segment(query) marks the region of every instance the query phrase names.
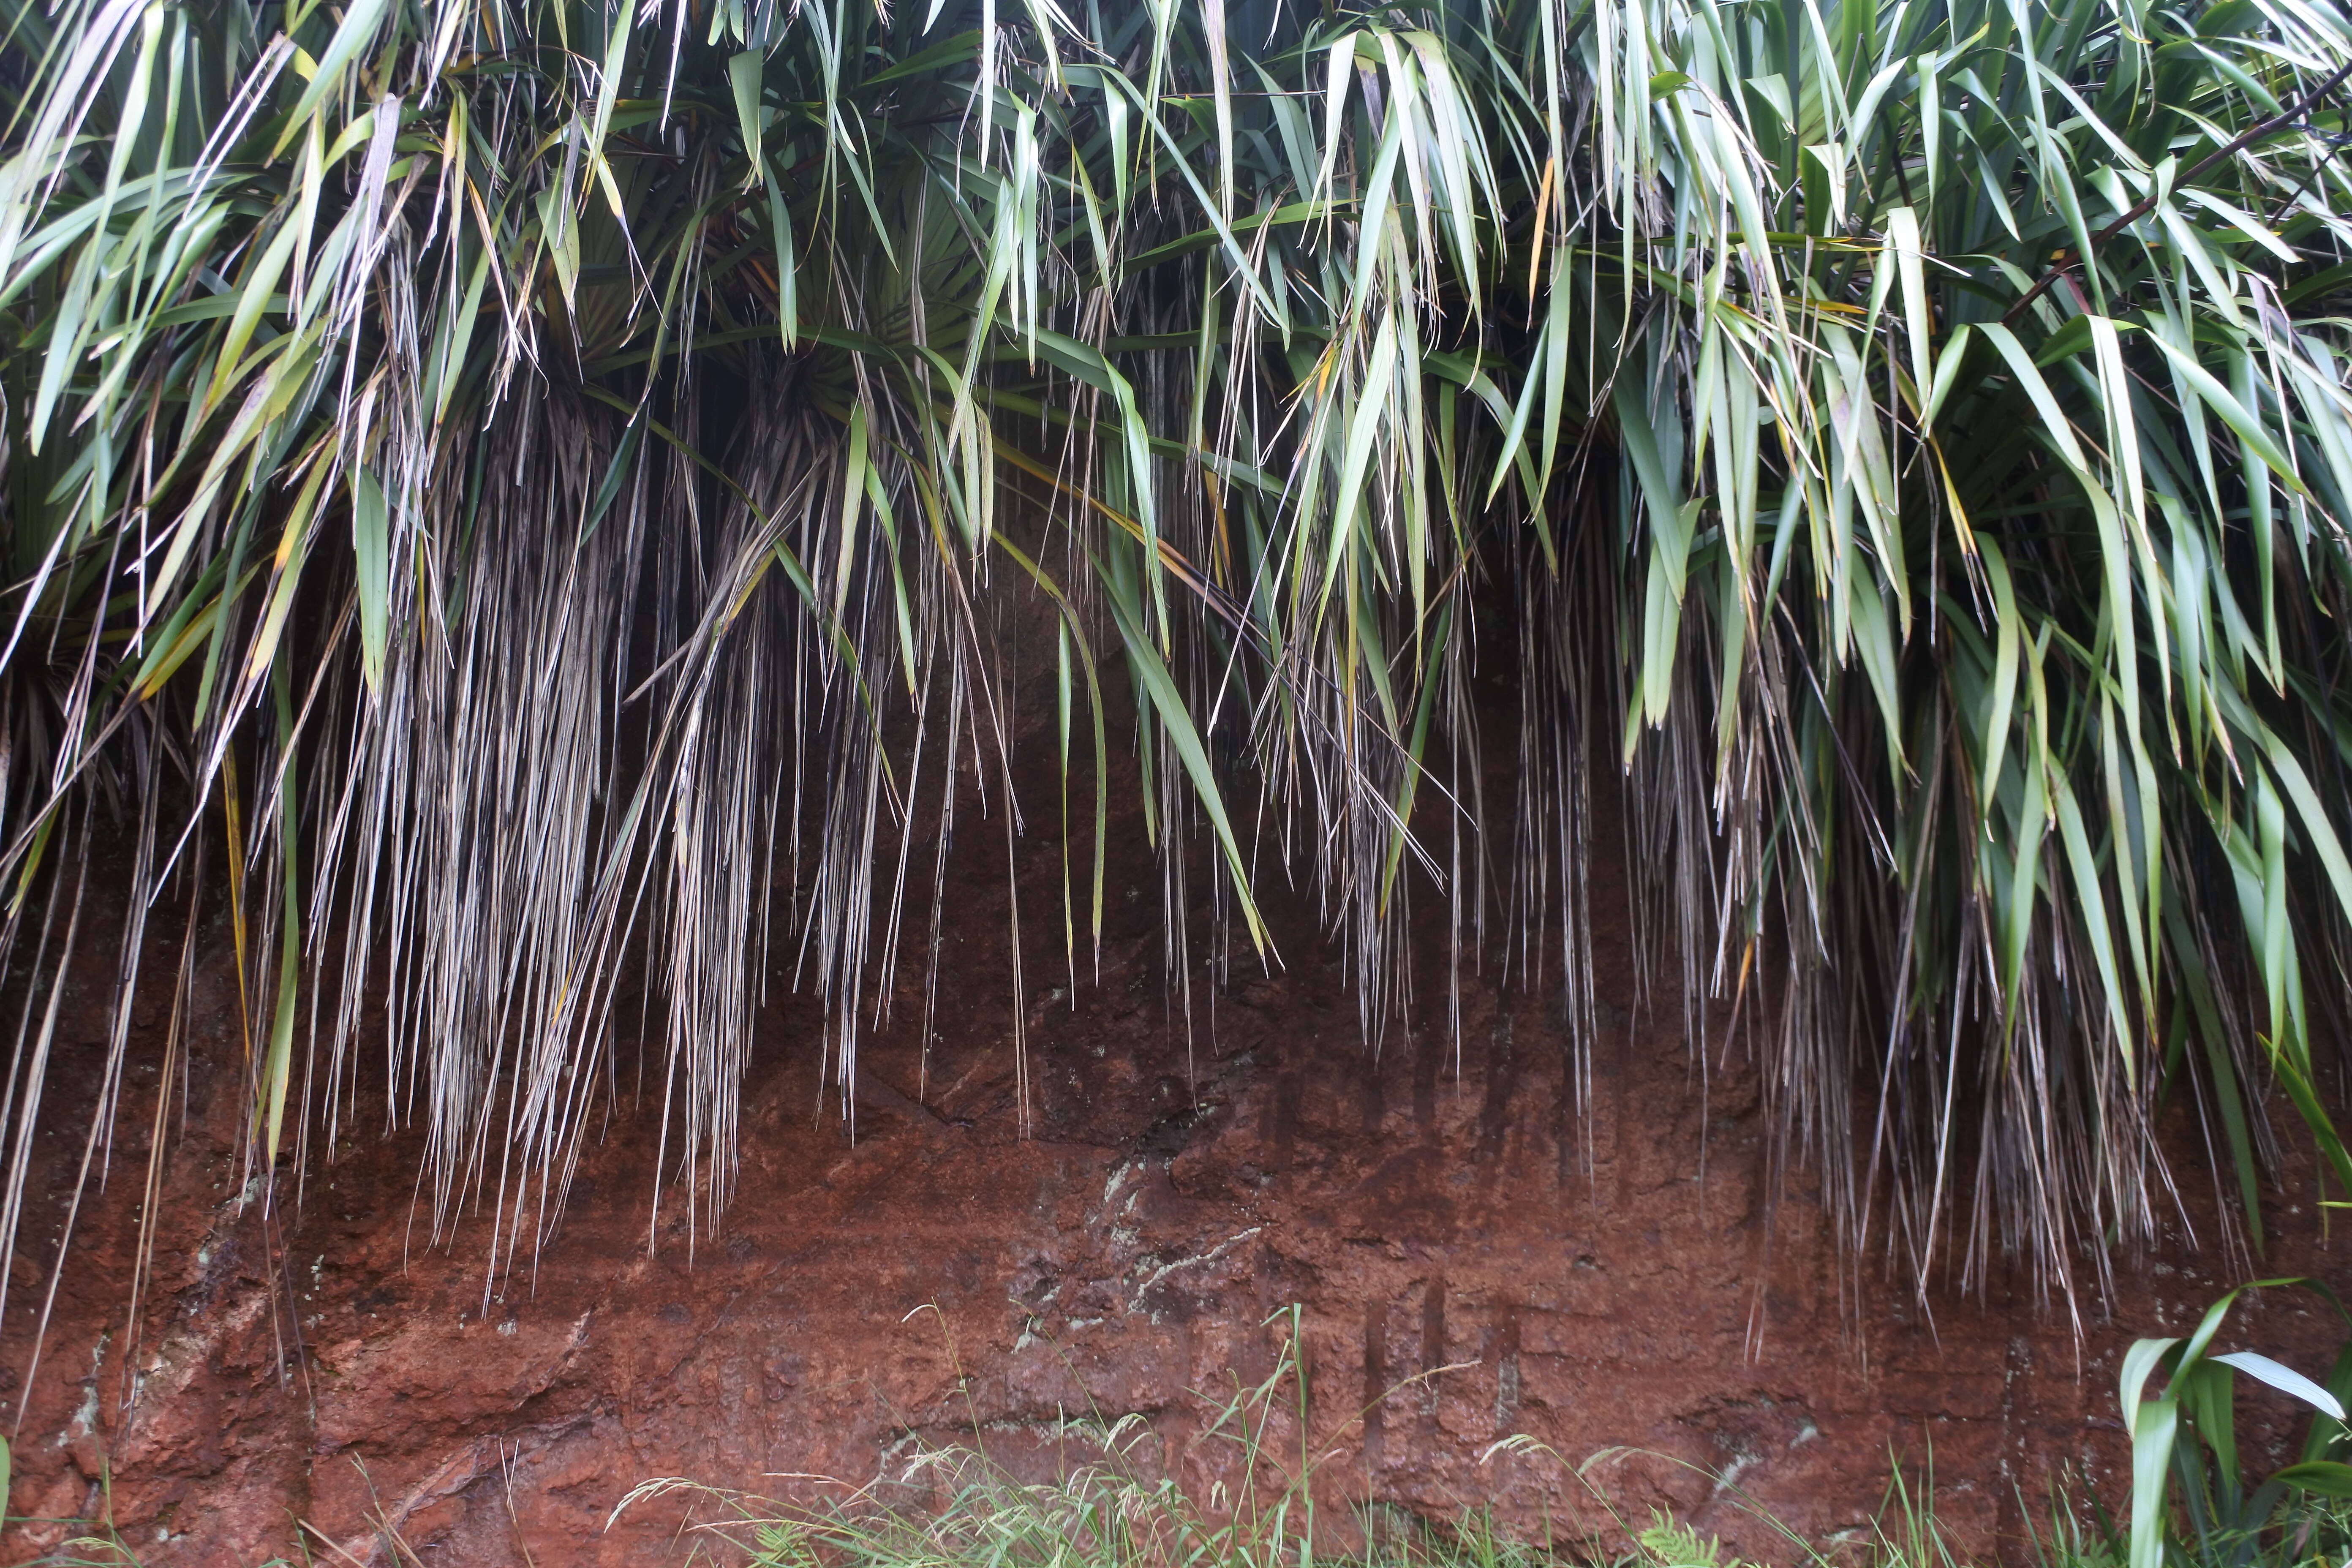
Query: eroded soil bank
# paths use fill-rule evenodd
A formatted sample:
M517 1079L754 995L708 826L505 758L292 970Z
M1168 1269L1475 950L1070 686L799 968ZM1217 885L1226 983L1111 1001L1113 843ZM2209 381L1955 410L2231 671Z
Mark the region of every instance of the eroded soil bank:
M1906 1284L1874 1263L1842 1272L1806 1192L1769 1183L1756 1078L1718 1039L1701 1075L1678 1007L1643 1008L1622 941L1601 940L1589 1115L1576 1110L1567 1040L1549 997L1466 983L1455 1058L1440 968L1428 964L1415 1022L1368 1056L1343 975L1294 908L1283 972L1197 998L1190 1034L1163 982L1158 888L1116 877L1100 981L1069 986L1057 951L1027 955L1030 1135L1023 1136L1000 860L955 873L933 1045L922 1058L920 968L908 970L895 1026L866 1041L854 1139L818 1085L814 1009L775 987L744 1105L742 1176L721 1237L690 1247L679 1204L653 1226L654 1116L622 1112L587 1155L562 1232L532 1266L489 1277L487 1215L441 1250L426 1246L414 1133L363 1131L272 1216L237 1200L236 979L222 930L194 993L188 1111L167 1162L153 1278L134 1340L124 1314L155 1073L133 1074L105 1192L82 1207L37 1371L26 1366L84 1132L62 1117L24 1230L1 1375L16 1438L15 1514L110 1515L150 1564L244 1565L292 1549L298 1522L376 1563L365 1520L380 1511L433 1563L640 1564L676 1560L678 1507L656 1504L604 1528L617 1498L651 1476L793 1494L815 1475L862 1482L924 1446L971 1439L1016 1469L1070 1459L1066 1414L1140 1412L1152 1433L1137 1456L1205 1488L1231 1456L1202 1435L1211 1401L1273 1364L1286 1304L1302 1308L1313 1444L1330 1491L1443 1516L1486 1501L1520 1529L1596 1521L1572 1465L1622 1446L1589 1473L1630 1514L1666 1505L1767 1561L1785 1556L1696 1466L1723 1476L1817 1542L1867 1523L1894 1456L1934 1468L1939 1510L1969 1551L2017 1562L2056 1467L2084 1467L2116 1496L2115 1361L2136 1334L2174 1332L2250 1266L2212 1245L2213 1183L2184 1124L2175 1172L2186 1221L2167 1250L2121 1275L2116 1318L2087 1317L2079 1341L2063 1311L2004 1285L1922 1311ZM2238 1319L2239 1338L2318 1371L2335 1342L2309 1301L2277 1294ZM109 966L93 959L68 997L56 1093L70 1101L100 1056ZM2279 1202L2265 1272L2339 1273L2303 1190ZM1559 1457L1481 1455L1507 1434L1528 1434ZM1034 918L1058 896L1050 862L1023 891ZM31 1556L57 1529L16 1526L6 1556ZM162 1005L142 1005L138 1030L161 1038ZM2283 1413L2244 1395L2250 1428Z

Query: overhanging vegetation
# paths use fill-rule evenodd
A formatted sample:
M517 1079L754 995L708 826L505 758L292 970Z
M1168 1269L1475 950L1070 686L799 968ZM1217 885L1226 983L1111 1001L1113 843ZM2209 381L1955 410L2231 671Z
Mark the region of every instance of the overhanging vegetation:
M709 1220L724 1205L755 998L780 960L829 998L834 1070L846 1079L908 929L929 916L965 763L1011 855L1014 703L998 614L1015 595L1048 602L1060 802L1027 802L1066 858L1064 909L1020 910L1026 952L1087 954L1112 812L1139 810L1170 863L1171 961L1190 973L1207 908L1242 950L1265 939L1250 889L1284 868L1312 881L1375 1037L1403 1004L1408 899L1443 900L1457 960L1543 943L1577 1040L1591 1034L1585 891L1593 776L1622 766L1643 941L1661 990L1733 1003L1787 1157L1814 1160L1843 1234L1908 1262L2021 1254L2067 1289L2104 1240L2148 1235L2163 1190L2152 1122L2168 1096L2200 1105L2253 1233L2279 1107L2351 1189L2352 1163L2328 1113L2346 985L2348 504L2347 16L2329 3L1476 0L1434 8L1046 0L353 0L343 5L8 0L0 216L9 588L0 602L7 947L29 971L10 1069L5 1232L21 1212L64 969L81 942L90 835L128 810L135 889L89 1163L103 1160L125 1068L150 910L234 903L258 1173L353 1116L362 1031L381 1029L394 1110L424 1121L435 1233L487 1199L505 1257L544 1234L607 1089L620 952L645 938L667 1020L658 1061L677 1196ZM1515 798L1476 789L1472 657L1511 665L1520 709ZM1140 800L1110 800L1113 750L1139 758Z

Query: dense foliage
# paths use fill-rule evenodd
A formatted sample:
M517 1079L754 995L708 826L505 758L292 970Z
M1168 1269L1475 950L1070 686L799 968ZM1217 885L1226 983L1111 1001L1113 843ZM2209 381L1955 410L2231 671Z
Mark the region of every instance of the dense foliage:
M1644 948L1667 999L1732 1003L1736 1045L1759 1052L1783 1157L1816 1161L1844 1233L1917 1267L2021 1252L2061 1285L2168 1203L2152 1127L2167 1100L2195 1102L2252 1226L2282 1109L2352 1187L2328 1105L2346 997L2352 480L2352 176L2343 160L2352 20L2327 0L1476 0L1402 8L1220 0L5 0L0 283L8 584L0 597L0 862L16 992L5 1229L21 1209L66 968L83 943L91 836L128 815L135 883L88 1166L104 1163L126 1065L150 910L235 904L257 1173L337 1134L369 1073L425 1125L435 1231L485 1199L505 1258L551 1225L580 1141L617 1091L610 1016L624 952L643 942L664 1004L654 1066L679 1195L707 1218L724 1204L752 1011L779 964L827 995L840 1079L936 903L949 818L984 807L1010 858L1018 709L1050 690L1062 799L1024 803L1065 858L1065 909L1017 910L1083 978L1112 813L1139 810L1166 856L1171 985L1265 942L1254 879L1307 877L1359 981L1367 1035L1444 1006L1410 994L1407 902L1441 900L1454 952L1559 988L1579 1042L1591 1032L1585 893L1594 778L1621 767ZM1478 733L1473 664L1517 689L1517 741ZM1489 800L1469 759L1516 743L1516 795ZM1140 802L1109 798L1112 749L1139 758Z

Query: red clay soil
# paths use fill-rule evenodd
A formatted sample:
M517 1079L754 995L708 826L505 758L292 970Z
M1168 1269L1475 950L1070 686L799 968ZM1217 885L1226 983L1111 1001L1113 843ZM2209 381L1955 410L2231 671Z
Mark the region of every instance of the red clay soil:
M1789 1555L1738 1508L1731 1483L1817 1542L1867 1527L1895 1458L1933 1468L1937 1508L1970 1553L2020 1563L2057 1468L2073 1467L2116 1499L2116 1357L2134 1336L2178 1331L2245 1266L2181 1243L2120 1277L2116 1316L2074 1331L2062 1312L2001 1289L1922 1312L1907 1285L1876 1266L1842 1271L1807 1194L1769 1183L1756 1081L1733 1053L1699 1083L1677 1007L1640 1009L1623 942L1602 939L1590 1118L1563 1093L1566 1040L1549 1001L1469 984L1455 1061L1435 970L1425 972L1418 1020L1369 1057L1339 970L1292 910L1286 971L1198 1001L1190 1037L1161 981L1158 887L1119 888L1099 979L1065 994L1058 953L1028 955L1032 1136L1020 1135L1000 862L976 857L950 888L937 1038L922 1079L919 973L902 986L898 1026L867 1044L855 1140L819 1092L811 1005L783 996L767 1013L743 1117L741 1180L720 1237L689 1245L679 1217L648 1237L656 1119L623 1111L585 1159L562 1231L536 1265L486 1285L487 1217L439 1251L424 1246L413 1133L363 1134L270 1220L236 1191L236 998L222 931L198 989L189 1115L170 1158L152 1293L133 1345L123 1315L154 1069L127 1094L108 1189L79 1215L37 1374L26 1364L83 1133L67 1115L33 1186L0 1373L16 1445L12 1514L110 1518L148 1564L250 1565L295 1550L297 1523L375 1563L368 1518L388 1519L429 1564L646 1564L679 1560L676 1500L605 1522L624 1492L655 1476L805 1496L814 1474L863 1482L928 1446L971 1441L1018 1471L1069 1458L1068 1413L1142 1414L1152 1434L1137 1458L1205 1488L1230 1452L1201 1438L1209 1401L1273 1365L1286 1304L1302 1308L1313 1435L1328 1492L1443 1517L1488 1502L1517 1530L1599 1525L1575 1467L1610 1448L1589 1475L1632 1518L1662 1505L1768 1563ZM2311 1300L2277 1291L2234 1321L2231 1337L2317 1372L2335 1343ZM100 1055L107 969L93 959L70 998L56 1094L68 1107ZM2318 1234L2306 1187L2279 1202L2268 1272L2344 1272ZM2211 1175L2186 1146L2175 1166L2189 1215L2211 1215ZM28 1558L60 1539L62 1525L14 1525L0 1559ZM2241 1399L2249 1424L2284 1420L2284 1408L2259 1391ZM1053 910L1059 868L1045 864L1024 907ZM1539 1439L1549 1453L1481 1458L1508 1434ZM139 1014L140 1039L160 1040L160 1003Z

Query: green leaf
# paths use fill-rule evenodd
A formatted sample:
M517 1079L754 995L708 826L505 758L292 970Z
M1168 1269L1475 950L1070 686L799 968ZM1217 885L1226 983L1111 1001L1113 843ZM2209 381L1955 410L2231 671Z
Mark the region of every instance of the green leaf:
M760 50L745 50L729 58L728 73L748 166L744 185L747 190L756 184L764 163L762 148L763 130L761 102L764 55Z
M2273 1473L2273 1479L2301 1490L2338 1500L2352 1500L2352 1465L2328 1460L2308 1460L2286 1466Z
M1248 870L1231 826L1214 773L1184 700L1153 644L1139 623L1134 607L1114 593L1107 600L1150 705L1192 784L1194 795L1210 823L1226 859L1237 900L1251 938L1261 952L1271 951L1268 936L1250 892Z
M2346 1410L2334 1394L2299 1373L2270 1358L2252 1352L2235 1352L2211 1357L2215 1362L2231 1365L2340 1421L2346 1418Z
M390 577L388 510L383 489L372 472L360 467L352 474L352 531L357 605L364 675L371 690L381 691L388 633L387 606Z
M2132 1498L2128 1542L2128 1568L2165 1568L2164 1517L2167 1479L2179 1426L2177 1404L2168 1397L2142 1402L2130 1426L2132 1441Z
M391 0L356 0L343 12L326 49L320 55L307 89L285 120L285 127L272 153L273 161L302 131L315 129L311 120L330 96L344 89L343 70L373 43L391 6Z
M2171 361L2177 372L2233 431L2252 455L2258 458L2295 494L2308 494L2275 436L2189 353L2167 341L2158 333L2148 337Z

